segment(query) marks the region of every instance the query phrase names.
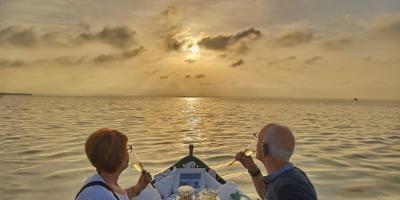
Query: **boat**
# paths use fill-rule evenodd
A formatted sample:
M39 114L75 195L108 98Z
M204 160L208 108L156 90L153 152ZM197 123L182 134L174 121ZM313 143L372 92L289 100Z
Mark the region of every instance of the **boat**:
M211 190L215 192L220 200L251 200L248 196L239 190L235 183L231 182L228 182L224 179L205 163L194 155L194 145L190 144L189 147L189 153L163 172L155 175L152 185L160 195L161 199L166 200L175 200L178 192L178 187L190 185L192 188L197 197L202 191ZM143 196L144 197L137 199L150 199Z

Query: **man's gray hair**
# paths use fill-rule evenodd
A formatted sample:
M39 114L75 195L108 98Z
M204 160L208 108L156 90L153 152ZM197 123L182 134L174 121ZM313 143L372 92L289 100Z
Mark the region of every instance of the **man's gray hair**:
M285 126L278 124L271 124L266 126L268 127L266 131L265 137L263 137L263 142L267 144L268 144L268 151L271 156L276 159L285 161L289 161L291 156L293 155L294 149L294 144L292 149L286 149L279 139L278 139L280 134L292 135L290 136L293 137L293 135L290 129L286 126Z

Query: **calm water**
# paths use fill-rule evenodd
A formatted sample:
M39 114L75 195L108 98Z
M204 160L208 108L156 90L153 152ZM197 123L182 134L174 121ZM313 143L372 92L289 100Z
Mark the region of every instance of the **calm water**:
M278 122L289 125L295 133L297 143L293 162L308 174L317 190L320 199L400 199L400 102L368 101L287 100L271 99L263 100L162 98L68 97L2 96L0 100L0 195L2 199L34 200L39 199L72 199L80 187L85 177L94 171L84 153L84 143L87 136L99 127L114 127L127 134L145 168L155 174L163 171L181 157L187 154L187 146L191 143L195 144L195 154L206 162L227 180L235 181L244 191L255 198L255 192L247 172L238 164L231 167L225 167L225 163L231 160L234 154L252 140L251 133L256 131L267 122ZM126 187L136 182L138 173L129 167L121 176L120 183Z

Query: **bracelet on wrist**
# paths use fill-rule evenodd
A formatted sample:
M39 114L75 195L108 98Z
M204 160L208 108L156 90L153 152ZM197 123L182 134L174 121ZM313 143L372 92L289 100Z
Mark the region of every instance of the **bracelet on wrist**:
M261 172L259 168L257 166L256 170L250 171L249 169L248 172L252 177L255 177L261 174Z

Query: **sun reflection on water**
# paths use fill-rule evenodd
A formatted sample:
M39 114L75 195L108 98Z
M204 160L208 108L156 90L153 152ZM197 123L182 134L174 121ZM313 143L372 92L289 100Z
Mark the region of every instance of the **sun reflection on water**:
M201 118L199 114L200 101L199 98L195 97L187 97L183 98L185 106L184 105L184 109L182 112L186 121L187 128L188 130L184 132L183 141L183 143L195 143L203 140L203 135L201 131L202 130L198 128L200 121L201 123Z

